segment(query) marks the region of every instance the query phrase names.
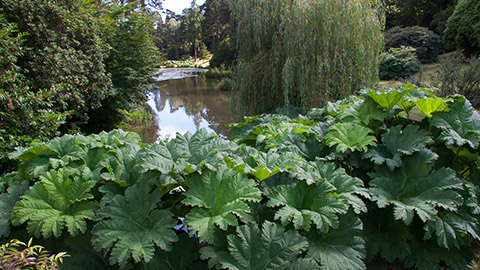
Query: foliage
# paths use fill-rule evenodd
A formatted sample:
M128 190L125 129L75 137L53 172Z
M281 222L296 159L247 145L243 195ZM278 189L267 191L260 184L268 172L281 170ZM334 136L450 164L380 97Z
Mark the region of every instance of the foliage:
M203 39L206 44L213 55L210 61L210 67L219 67L223 65L230 67L232 66L237 54L234 42L234 27L232 15L228 0L206 0L204 6L205 14L205 18L202 23Z
M293 117L267 114L248 118L243 122L233 125L230 140L222 139L203 130L190 134L179 134L172 140L149 145L140 144L138 136L118 130L96 135L68 135L16 151L11 157L21 162L18 170L2 177L4 188L0 197L0 214L7 219L1 227L4 237L13 237L26 229L19 223L27 223L27 233L47 238L44 243L73 255L64 262L74 269L163 269L168 265L183 269L318 269L414 268L425 269L465 269L474 257L473 251L480 241L478 218L480 214L479 161L480 115L463 96L436 98L434 90L405 85L401 88L378 91L364 90L360 96L344 99Z
M237 227L237 234L228 235L226 240L228 243L228 247L220 247L217 249L214 247L206 247L202 253L203 258L219 258L218 268L237 269L237 270L244 269L309 269L318 267L312 259L297 258L297 256L307 248L308 244L306 238L300 235L297 231L293 230L286 231L281 225L266 221L263 225L261 232L256 225L252 223Z
M249 0L247 1L235 1L231 7L236 25L236 46L238 50L238 61L233 74L234 90L232 94L234 110L240 115L252 115L272 111L276 108L287 106L301 107L305 109L324 105L326 101L346 97L363 87L375 85L378 81L378 55L382 46L381 33L383 17L378 9L380 1L297 1L281 0L269 1Z
M28 190L13 209L12 216L13 214L12 223L18 225L28 221L27 229L29 233L38 237L41 235L46 238L53 236L60 237L62 233L62 228L66 227L70 235L74 236L79 233L84 233L86 230L86 220L94 218L94 212L97 208L96 204L92 201L93 195L89 193L90 189L96 184L94 180L86 180L79 178L72 179L67 170L59 169L61 170L48 172L40 176L40 181Z
M191 7L186 9L183 11L184 17L181 24L181 27L184 32L185 39L184 42L184 47L189 48L188 51L193 51L194 60L197 61L201 45L201 37L202 33L201 28L204 18L199 6L197 5L195 0L193 0Z
M163 62L162 61L162 66L166 68L182 68L186 67L187 68L191 67L195 67L195 63L192 61L188 60L182 61L168 60Z
M439 89L441 95L445 96L453 94L458 94L466 96L475 108L480 108L480 101L479 97L480 89L480 57L473 57L469 59L465 58L461 53L457 52L444 56L440 62L440 67L437 73L437 86ZM464 64L466 61L467 65Z
M236 60L237 56L237 51L233 42L232 38L229 37L223 40L222 40L218 46L214 52L213 50L213 55L209 63L211 67L221 67L222 65L226 66L231 67L233 66Z
M475 270L480 269L480 261L478 260L480 256L479 257L478 249L476 253L476 257L477 261L473 260L472 261L468 267L470 269Z
M105 58L105 69L110 75L115 93L102 100L101 107L89 112L90 121L81 128L88 133L112 129L118 126L122 119L122 115L117 110L122 109L129 109L137 104L141 104L146 98L146 90L151 83L158 66L159 58L159 53L155 44L154 35L155 16L151 13L146 14L137 8L138 1L125 5L108 4L94 9L95 15L99 17L103 32L102 37L110 48Z
M397 26L402 27L415 26L419 26L428 28L440 35L443 34L447 20L453 12L457 0L443 0L435 1L413 0L385 0L386 16L386 25L387 29Z
M426 28L418 26L414 26L410 27L393 27L386 31L384 36L385 40L385 50L392 48L398 48L403 46L416 48L416 55L421 63L426 63L437 62L440 47L442 46L440 37Z
M64 258L69 256L63 252L51 255L42 246L38 245L32 246L32 239L26 244L16 239L12 239L7 243L3 244L0 248L0 267L3 269L49 269L58 269L58 267L62 262Z
M184 53L182 47L182 41L183 37L180 26L181 26L181 15L176 15L173 11L167 10L167 14L165 19L165 23L162 24L157 27L156 35L160 38L157 41L157 46L163 53L166 58L172 60L179 60Z
M88 121L88 112L92 109L99 108L103 99L112 93L112 89L110 79L107 75L104 63L104 54L107 48L100 39L98 30L95 21L77 1L54 1L38 0L16 1L7 0L0 4L1 13L8 22L16 24L20 33L29 33L23 45L28 49L13 63L19 67L17 71L32 94L43 92L42 97L48 102L38 109L50 110L54 113L64 113L71 110L75 111L74 117L69 120L70 125L68 129Z
M67 116L73 113L66 108L58 108L57 97L59 90L58 86L48 89L39 89L34 85L35 81L31 76L32 70L28 67L29 63L23 63L25 58L31 56L33 48L30 40L32 36L25 28L19 29L20 22L13 22L7 21L5 13L1 12L0 17L0 41L1 45L0 52L2 59L0 65L0 150L0 171L9 171L14 164L5 160L8 154L16 147L23 146L36 139L48 139L60 134L56 131L66 122ZM56 74L51 74L53 82ZM16 2L13 6L21 4ZM49 70L47 65L44 70Z
M161 198L161 192L157 190L153 192L149 192L150 187L146 185L133 185L125 190L125 195L117 195L106 205L100 209L97 215L101 221L95 225L92 231L93 235L93 244L96 250L100 250L105 249L107 254L111 247L110 260L111 265L119 262L120 266L125 266L128 261L132 256L135 262L143 261L148 262L152 259L155 251L155 246L159 247L163 250L170 251L172 242L179 240L171 228L176 224L175 220L171 218L173 214L166 210L161 210L155 209L157 204Z
M463 50L469 56L480 55L480 3L475 0L459 0L452 15L447 22L447 27L445 31L445 39L452 44L456 44L458 48Z
M9 0L0 2L0 14L2 53L0 93L0 171L11 170L15 164L5 162L7 153L13 151L15 147L26 146L34 140L47 140L61 134L78 131L90 132L111 129L122 120L117 108L130 109L125 104L144 100L146 87L150 83L156 64L157 50L153 42L153 17L135 9L135 4L118 6L110 2L73 0L53 1L40 0L16 1Z
M194 61L208 57L208 46L202 41L202 30L204 18L202 7L198 6L195 1L192 1L191 7L183 9L182 14L178 15L168 9L165 22L157 27L157 35L162 39L158 44L159 48L164 52L167 59L174 60L184 60L188 57L193 57Z
M185 198L182 203L192 206L197 206L191 212L186 215L185 222L192 231L192 233L197 233L199 238L210 243L213 239L214 231L217 225L223 230L227 230L228 226L238 226L237 217L244 217L250 210L247 204L249 202L258 202L262 199L260 191L255 186L255 182L245 176L237 175L234 170L227 170L221 167L215 172L205 171L200 178L197 174L192 176L192 183L189 190L185 193ZM215 192L221 190L223 193Z
M226 69L221 67L220 69L215 67L216 68L210 69L208 70L204 73L207 78L215 78L217 79L226 77L229 78L231 77L232 73L230 70Z
M406 78L416 73L420 70L420 65L417 60L415 52L416 52L415 48L403 46L399 48L390 48L387 53L386 51L380 55L380 68L379 73L380 79L385 80L404 78Z

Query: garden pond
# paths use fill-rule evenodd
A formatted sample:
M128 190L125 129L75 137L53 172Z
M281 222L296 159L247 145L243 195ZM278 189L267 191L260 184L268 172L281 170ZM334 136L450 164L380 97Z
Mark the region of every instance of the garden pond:
M155 137L161 140L167 140L175 137L176 133L194 132L199 129L203 128L210 132L214 132L223 137L227 135L228 129L227 125L233 121L229 100L229 92L221 89L221 80L208 78L200 74L207 69L192 68L184 68L180 69L160 69L158 73L154 78L155 80L154 87L149 91L147 102L151 109L158 126L157 130L152 131L157 133L148 137Z

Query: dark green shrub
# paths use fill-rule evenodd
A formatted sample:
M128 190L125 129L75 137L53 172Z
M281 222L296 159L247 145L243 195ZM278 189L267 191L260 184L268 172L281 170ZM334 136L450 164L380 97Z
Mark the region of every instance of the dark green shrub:
M390 48L397 48L401 46L408 46L412 47L416 49L416 53L418 60L424 63L437 62L439 50L441 46L441 41L440 37L431 31L426 28L418 26L414 26L412 27L394 27L388 30L385 34L385 50L388 50Z
M445 33L445 40L452 44L456 44L458 48L464 50L468 56L480 54L480 1L476 0L459 0L454 12L447 22Z
M404 78L406 78L416 73L420 70L420 65L416 59L415 52L415 48L403 46L399 48L390 48L388 52L382 53L380 57L380 66L379 73L380 79L385 80Z
M54 110L54 99L51 92L46 89L36 92L32 91L26 80L22 69L18 64L18 59L26 53L26 49L24 45L27 34L18 32L17 25L6 21L2 15L0 15L0 129L0 172L11 170L15 163L7 160L7 155L17 147L24 146L34 140L48 139L58 134L57 131L60 126L65 123L67 115L71 115L71 112L61 112ZM56 89L50 89L54 94Z
M469 59L465 57L460 53L452 53L442 58L440 67L437 73L437 86L440 90L440 94L444 96L455 94L463 95L468 99L469 99L473 106L478 109L480 108L480 57L473 57Z
M0 12L9 23L17 24L19 32L29 33L23 45L28 49L17 59L16 64L29 88L29 92L36 93L40 91L45 91L44 96L51 100L52 105L43 109L50 109L55 112L62 112L75 110L74 116L68 120L73 128L78 124L85 123L88 119L88 112L101 106L101 101L107 96L113 94L112 84L104 65L104 56L108 46L99 39L100 32L95 21L77 1L70 1L24 0L20 1L10 0L0 1Z

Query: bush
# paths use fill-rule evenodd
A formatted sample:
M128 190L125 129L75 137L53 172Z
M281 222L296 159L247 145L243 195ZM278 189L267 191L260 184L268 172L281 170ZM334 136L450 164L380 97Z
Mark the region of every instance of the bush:
M403 46L408 46L412 47L416 49L416 53L418 60L424 63L437 62L438 58L439 50L442 44L440 37L431 31L426 28L418 26L411 27L394 27L388 30L384 35L385 39L385 50L388 50L390 48L397 48Z
M111 81L105 68L104 56L108 48L101 40L97 22L84 8L78 1L16 0L0 1L0 12L8 22L16 24L19 32L27 33L23 46L27 48L15 63L29 88L28 92L37 93L44 90L45 99L51 99L51 106L47 107L55 112L63 112L75 110L74 116L69 119L70 124L69 128L73 128L88 121L88 114L91 110L100 108L102 100L113 93Z
M24 146L34 140L49 139L59 134L57 131L60 126L65 123L67 117L72 112L60 112L55 110L54 101L55 89L45 89L37 92L31 91L22 69L18 64L18 59L22 57L26 52L24 45L27 34L18 32L17 25L6 21L2 15L0 15L0 127L0 172L11 170L15 164L7 160L7 155L17 147Z
M231 78L232 73L231 70L225 69L225 67L221 65L220 69L216 67L213 68L208 70L204 73L206 78L214 78L218 79L227 77L230 78Z
M437 86L440 91L440 95L445 96L455 94L459 94L464 96L469 99L473 106L478 109L480 108L480 57L472 57L469 59L465 57L460 53L452 53L443 57L440 63L440 67L437 73Z
M420 65L416 59L415 52L415 48L403 46L399 48L390 48L388 52L382 53L380 57L380 64L379 73L380 79L385 80L395 79L406 78L416 73L420 70Z
M464 50L467 56L478 55L480 54L480 1L476 0L459 0L454 12L447 22L445 33L445 40L451 44L457 44L458 48Z

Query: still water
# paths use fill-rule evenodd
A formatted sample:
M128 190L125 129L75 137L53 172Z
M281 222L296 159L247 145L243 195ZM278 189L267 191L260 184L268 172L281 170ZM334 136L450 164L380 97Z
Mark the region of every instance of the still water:
M183 134L188 131L192 133L201 128L205 128L210 132L214 132L221 136L226 136L228 131L227 124L233 122L229 102L229 92L220 89L221 84L220 80L206 78L200 74L206 70L202 69L161 69L155 79L155 84L159 89L150 91L148 101L158 125L157 135L160 140L174 138L177 132Z

